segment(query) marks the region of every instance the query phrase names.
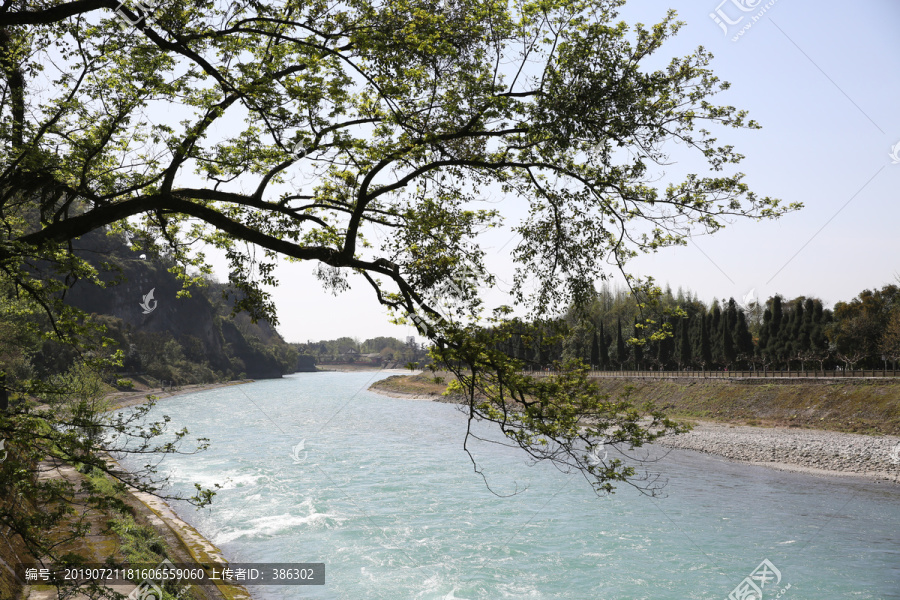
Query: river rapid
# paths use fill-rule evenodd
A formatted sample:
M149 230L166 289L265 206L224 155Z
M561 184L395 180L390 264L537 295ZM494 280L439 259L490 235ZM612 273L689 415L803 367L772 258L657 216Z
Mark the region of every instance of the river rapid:
M457 405L384 397L366 389L384 373L312 373L183 395L157 404L150 416L170 415L175 429L187 425L193 437L209 437L212 447L199 455L168 457L159 470L171 478L173 490L192 496L194 483L223 485L211 507L200 511L175 503L175 511L238 563L326 563L325 586L250 586L256 600L318 599L542 599L602 600L829 599L880 600L900 597L900 487L844 478L822 478L736 463L689 451L651 447L636 455L650 460L644 467L667 482L662 495L653 499L624 484L612 496L598 497L582 476L563 473L547 464L532 464L521 450L484 442L471 447L487 480L476 474L462 446L466 421ZM485 426L478 431L497 439L496 433Z

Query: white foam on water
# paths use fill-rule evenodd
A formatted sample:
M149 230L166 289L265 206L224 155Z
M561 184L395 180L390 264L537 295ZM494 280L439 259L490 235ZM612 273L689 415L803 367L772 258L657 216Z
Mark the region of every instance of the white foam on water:
M334 513L319 512L315 509L312 499L307 499L295 506L293 510L303 513L295 514L289 512L262 516L245 520L239 527L229 528L224 528L215 534L214 543L226 543L243 538L259 538L283 535L290 535L292 529L301 528L318 528L341 524L345 520ZM237 509L242 511L246 509L248 503L244 501ZM247 500L252 500L255 496L250 496ZM226 519L226 524L231 519Z
M880 489L870 494L862 485L834 483L672 451L661 465L672 486L657 505L621 486L613 502L598 501L592 490L573 483L560 493L568 480L550 468L528 466L520 453L497 446L480 455L490 479L517 480L527 491L513 498L498 498L487 491L462 452L457 434L466 426L452 406L431 403L391 402L359 392L373 377L351 374L248 384L246 391L290 436L283 438L272 430L271 421L230 418L247 408L241 394L226 402L213 419L208 401L188 403L173 398L166 406L176 424L192 425L191 433L212 439L210 450L191 457L168 457L161 473L176 465L173 492L195 494L193 483L226 485L210 507L199 513L186 506L180 514L226 553L249 562L327 562L329 570L327 586L280 591L280 586L259 586L258 600L318 599L367 598L374 600L591 600L723 597L764 557L791 573L791 581L818 597L875 600L892 597L895 563L892 531L900 531L899 496ZM852 520L833 518L815 543L797 557L788 548L812 527L821 527L821 514L840 514L852 498ZM686 544L685 531L705 553L733 557L734 568L697 562L698 552ZM321 471L310 461L294 466L289 451L303 438L307 448L316 447ZM310 401L300 412L294 404L298 393ZM735 583L719 583L721 570ZM840 545L846 552L839 557L829 549ZM321 429L337 410L346 411Z
M218 471L210 471L209 466L205 465L201 468L189 470L181 466L171 465L164 473L174 483L200 484L202 488L215 489L216 483L220 486L219 490L227 490L255 486L269 481L269 476L261 474L242 473L236 470Z
M335 519L333 515L322 512L304 516L285 514L256 518L248 521L250 526L229 531L221 531L215 537L215 543L227 543L237 539L244 538L269 537L281 534L286 534L292 529L304 526L323 526L328 524L329 520Z

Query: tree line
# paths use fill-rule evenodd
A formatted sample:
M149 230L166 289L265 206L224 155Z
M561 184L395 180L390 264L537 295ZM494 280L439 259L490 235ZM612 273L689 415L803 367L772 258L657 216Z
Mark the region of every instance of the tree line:
M819 298L802 296L789 299L777 294L763 301L752 298L741 304L733 298L705 303L689 292L664 290L649 305L641 305L636 298L625 290L603 286L587 310L571 310L561 318L532 327L522 326L501 342L509 355L522 361L526 368L547 368L556 363L579 360L596 370L727 370L802 370L895 368L900 355L900 287L891 284L875 290L865 290L848 302L839 302L830 310Z
M362 362L381 365L392 362L403 363L425 360L427 349L422 345L417 343L413 336L404 341L394 337L380 336L360 341L359 338L345 336L329 340L309 341L305 343L296 343L292 345L300 354L313 357L317 363L358 363L364 355L368 355Z

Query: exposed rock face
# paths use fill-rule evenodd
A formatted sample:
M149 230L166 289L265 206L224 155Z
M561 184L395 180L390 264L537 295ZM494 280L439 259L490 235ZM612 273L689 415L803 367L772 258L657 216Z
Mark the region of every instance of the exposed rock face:
M189 360L207 362L213 370L237 376L241 373L250 378L277 378L290 371L293 363L287 369L269 352L264 352L264 347L285 343L270 324L262 321L252 325L246 315L228 316L234 302L220 298L222 288L190 289L191 297L176 297L182 289L181 282L169 271L163 261L150 258L141 258L142 254L129 250L121 238L95 233L80 239L75 251L91 261L103 274L104 281L119 283L104 288L85 281L76 282L65 297L68 303L89 313L108 315L121 320L131 335L139 337L156 334L160 339L171 337L178 341ZM121 272L102 270L102 262L113 263Z

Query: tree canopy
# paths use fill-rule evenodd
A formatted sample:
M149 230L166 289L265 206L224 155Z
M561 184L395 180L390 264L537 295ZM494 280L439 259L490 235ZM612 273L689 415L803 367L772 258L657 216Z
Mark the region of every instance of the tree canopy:
M618 22L619 0L529 0L513 3L484 0L348 0L337 5L309 0L230 2L175 2L135 9L112 0L47 1L10 4L0 15L0 55L3 70L0 139L6 150L0 172L0 272L16 296L28 297L54 318L54 335L72 340L84 335L83 318L64 303L64 289L74 278L98 279L97 271L70 251L74 240L97 229L127 235L134 247L170 257L186 284L199 282L207 269L202 242L227 252L231 285L242 292L236 307L278 322L265 286L277 284L272 272L278 256L316 264L324 286L340 292L352 276L371 285L374 298L434 340L436 357L456 367L473 417L492 420L533 456L572 465L596 476L597 485L634 474L620 462L597 469L585 463L584 447L606 442L640 445L677 428L655 412L653 433L638 424L641 412L601 397L575 370L560 379L537 383L520 377L518 360L495 350L497 339L511 335L508 306L495 311L486 328L463 318L478 313L482 303L477 287L494 283L483 264L483 231L504 223L519 235L511 255L517 268L510 299L534 319L593 300L595 283L639 253L684 243L696 229L714 233L734 217L774 218L794 208L751 192L737 166L743 157L712 130L757 127L744 110L711 102L727 86L709 68L712 55L703 48L661 63L657 54L682 25L671 11L650 27ZM705 160L705 170L662 185L658 184L675 144ZM492 195L500 193L523 219L509 222Z

